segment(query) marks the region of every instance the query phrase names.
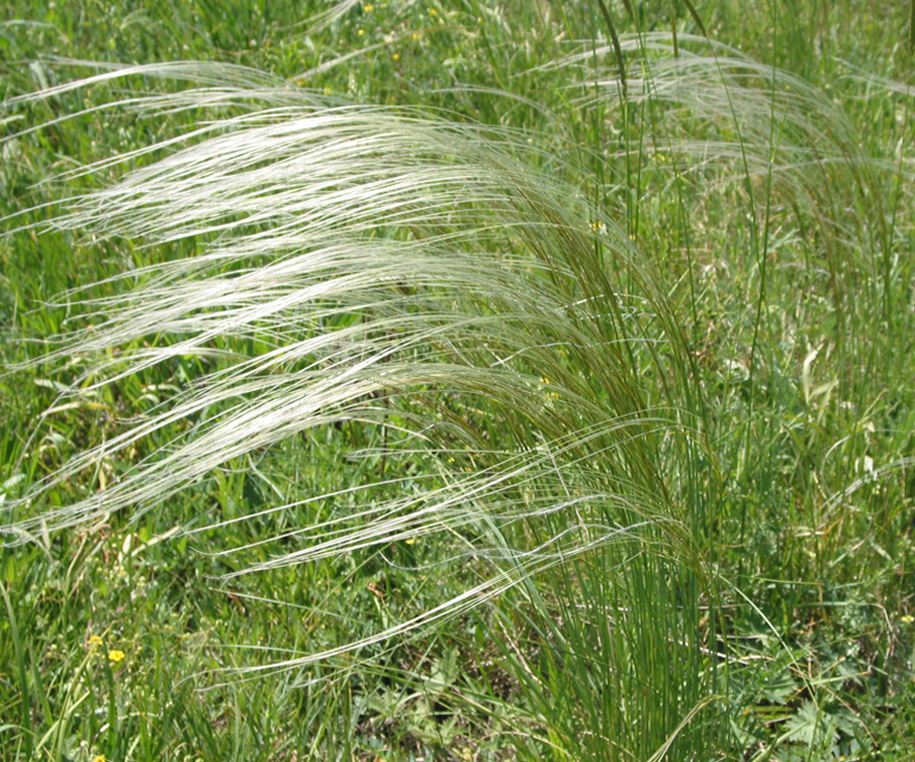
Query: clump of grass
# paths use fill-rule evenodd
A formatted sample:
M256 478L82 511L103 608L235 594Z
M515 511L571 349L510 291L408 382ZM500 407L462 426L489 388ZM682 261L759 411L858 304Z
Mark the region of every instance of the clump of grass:
M532 758L685 759L755 752L830 753L862 728L834 706L832 666L804 674L799 664L826 652L795 637L802 612L853 605L837 591L850 582L846 561L862 538L879 545L902 527L910 459L892 454L902 429L881 426L880 462L871 410L877 399L904 375L891 352L910 319L900 315L907 269L894 254L910 227L893 177L907 174L905 158L887 161L864 149L852 122L811 83L701 37L614 33L615 40L526 73L576 83L578 118L566 125L548 105L532 108L539 130L498 127L427 109L356 104L304 91L240 68L173 65L120 70L10 102L12 108L140 76L182 77L193 85L172 95L130 95L115 107L194 123L185 133L80 167L69 176L80 181L128 159L137 167L106 188L72 195L52 220L24 226L114 240L140 240L164 254L109 281L113 296L66 295L83 324L42 362L70 362L76 381L55 403L56 411L99 399L135 379L161 374L172 386L152 389L144 412L2 505L11 543L124 515L137 519L192 487L303 440L347 459L359 478L310 493L275 486L283 467L260 474L271 500L220 499L220 515L196 517L194 529L224 579L240 585L250 578L367 556L383 570L384 590L372 581L377 627L352 626L350 637L295 649L252 670L292 673L312 690L322 666L354 653L383 673L386 660L421 651L417 636L459 630L487 603L481 626L504 661L528 738L515 751ZM452 737L457 725L422 721L458 700L451 650L418 678L427 695L414 732ZM439 596L397 591L404 579L429 574L451 581ZM751 710L772 705L791 732L768 736ZM793 575L811 585L836 585L816 605L805 601ZM352 714L400 703L387 691ZM417 561L415 543L436 548L429 566ZM744 637L772 644L760 656L742 647ZM777 677L781 687L759 696L761 674ZM348 666L335 672L340 696L354 675ZM754 656L779 667L751 673ZM859 515L880 517L879 530L867 529ZM263 534L239 538L243 523ZM77 494L61 506L64 487Z
M606 633L604 707L619 707L650 685L644 704L615 718L619 747L653 753L670 739L681 719L702 701L701 629L686 625L680 610L657 605L659 600L680 600L692 616L709 587L692 535L691 496L682 492L681 459L703 444L700 421L682 403L692 389L688 351L669 303L627 235L570 186L526 168L529 147L510 133L387 109L357 106L317 109L307 103L261 110L215 123L204 140L132 173L117 185L72 199L70 215L56 217L55 226L168 242L199 235L215 240L205 252L135 272L144 282L128 295L91 302L95 324L79 332L80 351L94 359L119 346L118 356L94 364L77 386L84 395L150 366L192 356L210 361L214 369L149 414L139 425L74 458L44 484L45 490L183 420L190 423L189 433L103 490L65 507L14 520L19 535L102 520L125 508L139 513L226 462L321 426L354 422L383 430L383 457L397 464L399 495L285 534L298 549L244 570L271 569L438 533L454 539L454 560L475 557L483 580L455 598L354 644L364 647L445 617L451 618L512 586L527 585L549 648L565 653L563 630L544 631L564 598L535 592L545 569L565 580L567 596L580 589L596 608L583 616L616 622ZM439 462L436 471L411 475L406 464L418 452ZM212 91L182 92L172 107L206 103ZM247 358L220 348L229 339L261 348ZM340 652L336 649L283 662L280 667L296 666ZM245 95L270 101L295 95L251 89ZM685 665L671 673L667 659L676 642ZM624 742L622 732L639 718L639 736ZM41 493L6 506L14 513Z

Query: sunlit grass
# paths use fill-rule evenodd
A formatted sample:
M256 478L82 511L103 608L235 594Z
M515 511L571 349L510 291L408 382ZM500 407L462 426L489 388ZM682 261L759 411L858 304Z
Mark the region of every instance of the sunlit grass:
M518 8L343 4L303 38L255 7L194 18L209 34L183 53L218 62L113 68L70 85L83 68L11 67L2 176L8 195L4 332L41 342L9 344L4 407L14 425L2 443L9 624L1 633L14 754L151 759L192 751L204 758L329 758L738 759L902 758L911 717L911 374L906 351L912 316L908 97L901 60L800 55L808 40L851 56L860 50L829 9L812 2L784 12L721 2L712 8L657 10L636 19L610 8L619 49L604 42L596 6L561 15L548 5ZM141 61L175 59L180 34L168 35L149 57L125 24L111 47ZM96 633L113 654L104 690L83 689ZM30 53L49 43L47 27L32 27L11 43ZM90 46L59 51L86 59L113 58ZM857 30L885 40L872 20Z

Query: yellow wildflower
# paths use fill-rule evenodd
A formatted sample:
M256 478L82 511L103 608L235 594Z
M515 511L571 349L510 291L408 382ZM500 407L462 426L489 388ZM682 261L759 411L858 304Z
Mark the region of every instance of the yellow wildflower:
M103 640L98 634L94 634L89 637L88 641L88 645L92 647L97 647L103 645Z
M107 756L103 755L97 755L93 758L92 762L108 762Z
M360 36L364 35L365 34L365 30L364 29L360 29L357 31L357 35Z
M413 34L412 32L411 38L414 40L419 40L422 36L422 34L418 32L414 32Z
M109 651L108 656L109 660L114 663L118 663L125 659L126 655L123 651L115 649Z
M910 623L915 622L915 618L911 615L905 615L901 617L900 616L900 621L904 623Z
M433 8L428 10L429 15L437 15L438 11L435 9Z
M367 4L363 6L363 10L365 13L369 13L373 11L375 7L371 4Z
M559 394L555 392L546 392L546 399L551 400L559 399ZM551 385L551 380L546 377L541 377L540 380L544 385Z
M392 55L392 59L395 61L399 61L401 57L399 53L395 53Z

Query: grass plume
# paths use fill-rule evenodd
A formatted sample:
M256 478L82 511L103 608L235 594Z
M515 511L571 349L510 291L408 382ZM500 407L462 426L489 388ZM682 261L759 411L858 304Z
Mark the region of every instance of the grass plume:
M175 119L178 134L79 166L64 177L75 184L133 165L117 182L71 195L49 220L37 206L18 214L19 233L36 229L113 241L140 241L156 257L107 281L114 293L93 297L82 287L64 296L74 328L40 358L43 364L70 363L77 377L54 403L54 411L160 372L174 389L0 506L10 545L126 515L136 519L219 472L325 430L359 431L359 444L339 456L366 467L362 481L231 516L200 517L189 536L217 537L242 522L267 522L305 506L335 506L316 521L206 550L210 558L232 559L225 581L373 552L393 569L392 549L421 538L442 548L434 567L461 587L335 646L293 650L264 669L289 672L424 634L485 604L512 682L521 689L534 742L518 747L532 759L704 759L756 740L735 718L747 659L729 644L738 591L752 575L731 549L754 545L750 485L760 479L776 490L803 472L824 440L861 463L871 376L900 377L886 353L908 318L898 315L907 269L893 253L908 224L890 199L909 162L867 154L851 121L820 90L800 77L698 36L618 33L607 15L613 39L531 70L572 84L534 110L552 132L483 123L440 109L367 105L299 89L240 67L176 64L119 68L6 103L21 110L152 77L185 82L171 94L130 92L49 120L43 128L124 109L141 120ZM854 535L837 507L878 480L904 479L912 459L896 456L861 475L820 469L831 494L819 495L810 528L820 559ZM122 471L101 489L78 486L76 499L60 505L57 491L116 460ZM817 358L829 355L839 369L834 384L811 381ZM743 293L726 292L712 277L717 266L741 274ZM731 236L741 245L694 263L694 240L707 252ZM564 126L560 103L570 91L581 121ZM820 685L805 677L799 689L821 714ZM780 639L773 616L762 615L764 635ZM744 316L719 329L709 312ZM817 295L808 315L791 293ZM771 304L794 305L790 316L774 314ZM815 333L820 319L831 321L828 338Z

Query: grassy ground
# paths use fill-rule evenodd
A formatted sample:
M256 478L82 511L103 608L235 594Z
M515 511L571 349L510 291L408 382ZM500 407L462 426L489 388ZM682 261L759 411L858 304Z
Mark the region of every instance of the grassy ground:
M392 2L352 5L318 23L303 23L327 8L319 3L17 3L5 6L0 29L0 100L98 73L84 62L155 63L184 59L253 67L270 75L224 105L132 113L92 108L128 95L189 91L187 69L158 78L151 73L8 106L0 114L0 217L9 233L0 244L0 488L7 539L30 541L0 549L4 616L0 618L0 747L10 760L598 759L899 760L915 758L915 548L913 219L910 12L899 3L803 2L608 3L588 3ZM415 173L456 165L478 184L457 198L434 181L333 208L342 231L438 253L445 240L463 255L449 276L468 278L463 292L407 272L375 303L371 284L310 324L218 332L201 352L173 351L164 361L100 386L92 363L174 346L193 331L149 328L96 353L44 339L99 322L70 288L127 308L130 289L154 282L149 274L116 279L132 268L198 258L227 239L224 231L160 216L153 232L174 231L174 241L152 247L92 211L76 226L44 230L39 223L68 210L61 200L167 156L166 148L78 173L82 167L183 134L194 124L252 109L267 90L303 112L352 103L405 107L429 132L390 122L390 150L376 157L389 182L400 160ZM235 366L235 360L365 323L367 352L393 345L390 374L443 355L452 374L503 358L515 375L409 376L411 393L365 392L344 413L266 445L240 449L137 517L128 499L89 521L56 530L28 520L117 488L149 455L222 419L230 402L208 404L37 489L74 458L159 413L196 379ZM404 637L372 638L500 574L515 586ZM269 560L316 546L296 531L334 520L356 538L360 511L376 520L377 534L292 566ZM387 526L399 498L461 494L463 512ZM474 319L455 340L398 346L399 327L419 315L448 329L451 313ZM242 671L337 648L331 657L262 673ZM523 479L502 490L513 464L523 463ZM386 115L359 128L384 137ZM450 204L448 215L421 211L426 201ZM357 188L364 168L335 182ZM422 445L403 433L425 425Z

